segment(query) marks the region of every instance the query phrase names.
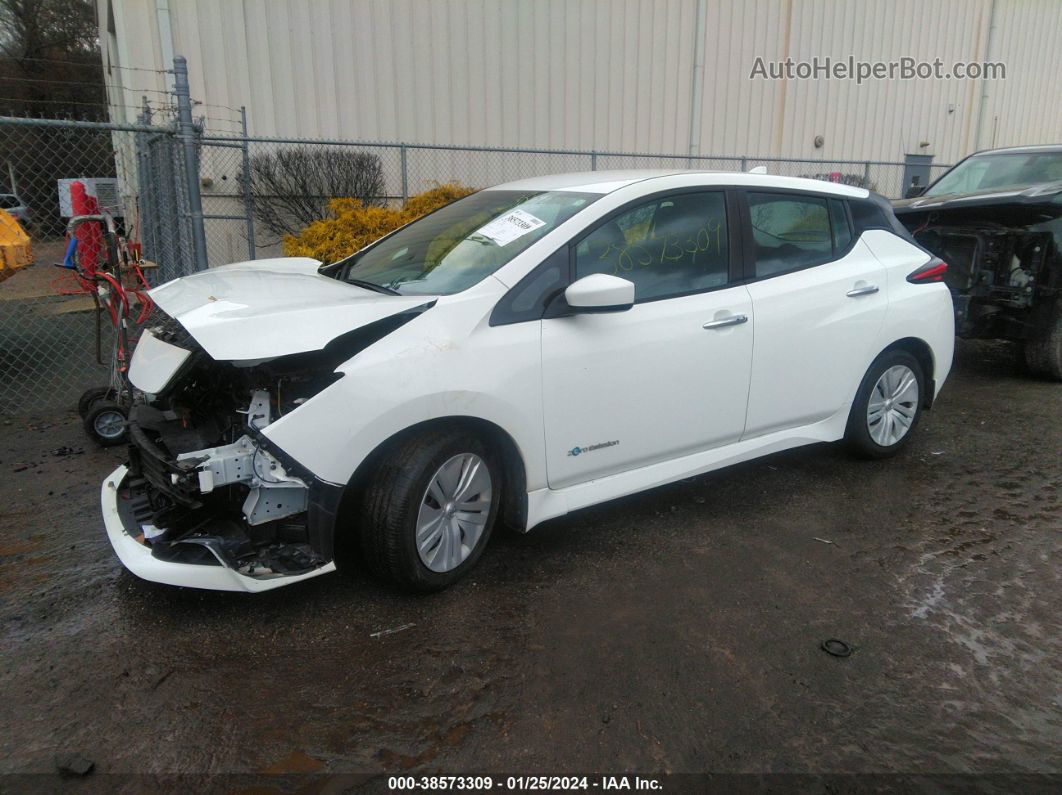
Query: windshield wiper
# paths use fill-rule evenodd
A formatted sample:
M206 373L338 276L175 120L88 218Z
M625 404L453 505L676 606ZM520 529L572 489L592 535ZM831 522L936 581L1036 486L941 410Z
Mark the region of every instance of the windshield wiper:
M401 295L398 291L390 287L363 280L347 278L345 281L349 284L371 290L380 293L390 295Z

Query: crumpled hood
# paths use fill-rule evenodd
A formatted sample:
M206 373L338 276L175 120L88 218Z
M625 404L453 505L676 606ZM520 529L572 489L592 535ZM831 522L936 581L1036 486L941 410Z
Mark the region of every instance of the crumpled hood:
M907 213L1002 205L1007 206L1026 206L1051 205L1062 190L1062 181L1053 181L1013 189L990 189L960 194L945 194L933 196L923 196L891 202L894 211L898 216Z
M350 285L316 273L321 262L308 258L280 258L238 263L208 270L166 283L150 291L151 297L163 311L180 322L211 357L218 360L255 360L320 349L337 336L382 319L425 304L432 299L424 296L391 296Z

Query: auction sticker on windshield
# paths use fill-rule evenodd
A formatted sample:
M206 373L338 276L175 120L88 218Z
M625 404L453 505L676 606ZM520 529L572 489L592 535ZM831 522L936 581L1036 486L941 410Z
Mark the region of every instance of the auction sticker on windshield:
M514 209L480 228L476 233L488 238L500 246L504 246L524 235L546 224L546 222L521 209Z

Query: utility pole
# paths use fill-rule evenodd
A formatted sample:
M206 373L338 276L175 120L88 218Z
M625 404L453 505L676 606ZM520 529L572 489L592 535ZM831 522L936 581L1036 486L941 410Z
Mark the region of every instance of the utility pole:
M177 138L183 144L188 207L188 213L191 225L195 270L200 271L208 269L208 261L200 183L196 133L192 117L187 64L185 57L178 55L174 57L174 91L177 101Z
M247 117L246 107L241 105L240 111L242 138L242 169L244 200L244 207L246 218L246 232L248 243L248 259L253 261L256 257L254 222L254 202L252 190L252 181L250 171L250 160Z

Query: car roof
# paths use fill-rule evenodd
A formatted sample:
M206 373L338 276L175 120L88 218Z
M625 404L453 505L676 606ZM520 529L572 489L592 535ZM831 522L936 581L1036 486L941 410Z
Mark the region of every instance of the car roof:
M673 169L643 169L639 170L622 170L579 172L534 177L493 186L490 190L567 191L606 194L635 183L649 183L644 186L652 190L652 183L676 176L698 176L697 184L707 186L726 185L759 188L781 188L831 194L854 198L865 198L870 194L866 189L814 179L732 171Z
M979 151L970 156L972 157L993 154L1023 154L1046 153L1062 153L1062 144L1043 144L1041 145L1030 145L1009 147Z

